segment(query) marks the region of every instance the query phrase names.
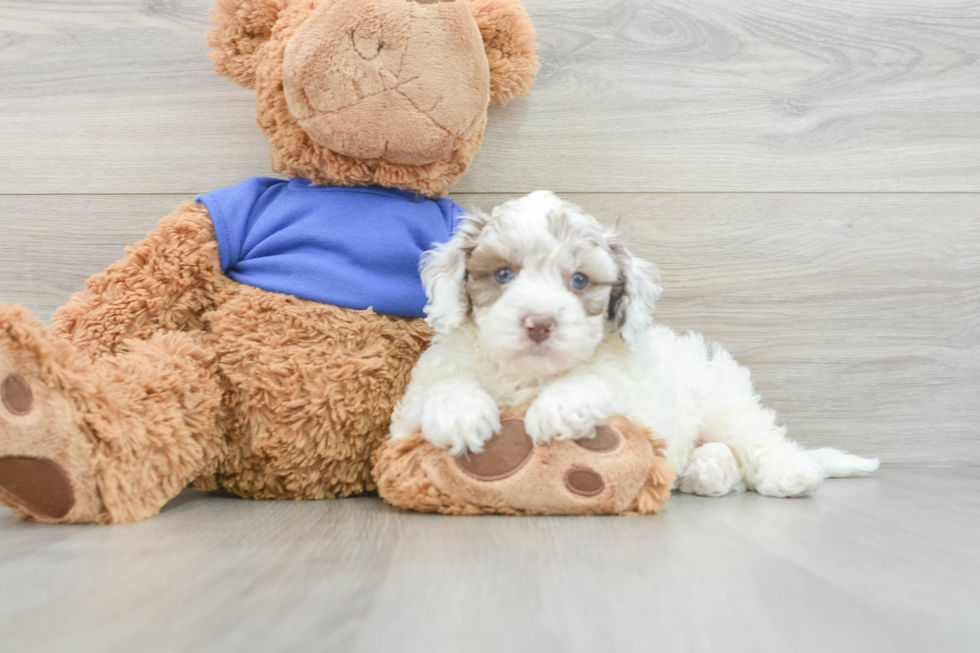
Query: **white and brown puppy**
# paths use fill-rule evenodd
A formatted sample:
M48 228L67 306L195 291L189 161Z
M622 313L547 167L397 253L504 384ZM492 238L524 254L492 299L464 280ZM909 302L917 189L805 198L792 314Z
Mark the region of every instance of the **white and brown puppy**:
M668 444L668 459L678 473L680 490L717 497L734 490L751 489L770 496L800 496L815 490L826 476L863 475L876 469L879 463L833 449L807 450L787 439L773 412L760 405L747 372L720 345L709 346L695 333L682 336L652 322L654 304L660 292L652 265L632 256L609 231L578 208L543 190L498 206L490 215L469 215L450 242L427 254L421 273L429 299L427 321L438 334L413 371L408 390L394 411L391 438L403 438L420 425L427 440L454 453L477 452L500 428L498 406L531 404L525 419L527 431L535 442L592 436L595 426L616 413L648 426Z

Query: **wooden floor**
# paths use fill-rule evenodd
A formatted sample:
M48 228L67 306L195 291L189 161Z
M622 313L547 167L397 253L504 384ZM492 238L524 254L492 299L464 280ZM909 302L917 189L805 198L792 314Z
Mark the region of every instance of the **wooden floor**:
M369 499L303 504L251 503L187 493L156 520L118 528L54 528L18 523L0 508L0 650L144 651L315 650L979 651L980 431L980 6L973 0L525 0L539 31L542 68L533 95L492 111L484 146L452 197L483 208L538 187L558 191L624 232L634 249L660 265L665 289L657 319L720 340L753 370L759 391L801 443L838 446L883 459L885 467L874 479L832 481L813 499L786 502L742 495L719 500L675 497L665 515L640 519L452 519L402 514ZM253 94L213 75L203 36L211 0L0 0L0 302L21 303L45 318L184 199L269 172L268 149L256 124Z
M574 651L777 652L977 651L980 646L980 478L975 467L886 466L875 478L830 480L814 499L783 500L743 494L719 499L675 496L664 514L646 518L464 518L407 514L371 498L318 502L250 502L186 492L154 520L118 527L78 526L55 528L17 522L8 514L0 514L0 648L5 651L139 652L337 651L447 653Z

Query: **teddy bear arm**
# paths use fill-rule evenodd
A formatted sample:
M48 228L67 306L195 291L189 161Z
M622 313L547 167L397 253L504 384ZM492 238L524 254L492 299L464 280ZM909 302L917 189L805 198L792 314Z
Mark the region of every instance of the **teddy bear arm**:
M500 408L501 431L485 444L482 452L455 456L426 440L418 427L409 437L384 442L374 455L374 474L380 496L393 505L417 511L456 514L646 514L660 511L670 495L674 474L664 456L664 442L654 436L650 430L621 416L612 416L605 425L596 426L592 438L577 440L558 440L536 446L525 428L526 406Z
M95 357L114 352L124 339L131 338L145 340L158 331L186 331L200 329L202 313L214 308L218 292L228 281L221 271L218 247L212 222L204 205L185 202L159 223L158 228L139 243L127 249L126 257L89 279L85 291L75 293L68 303L56 311L53 317L53 333L71 341L79 351Z

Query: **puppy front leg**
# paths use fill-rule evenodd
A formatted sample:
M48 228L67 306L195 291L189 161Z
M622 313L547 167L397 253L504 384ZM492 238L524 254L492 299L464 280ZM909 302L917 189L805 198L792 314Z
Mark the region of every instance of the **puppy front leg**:
M484 443L501 429L498 406L492 397L473 379L465 377L455 377L436 382L424 390L407 399L403 409L403 420L408 429L400 429L401 433L397 434L393 431L393 438L405 435L417 426L421 426L422 436L434 445L448 449L451 455L459 455L465 452L480 453L483 449Z
M616 391L612 384L590 374L583 374L560 380L545 388L529 408L525 417L525 429L536 444L551 440L576 439L594 437L596 426L604 423L609 416L619 412Z

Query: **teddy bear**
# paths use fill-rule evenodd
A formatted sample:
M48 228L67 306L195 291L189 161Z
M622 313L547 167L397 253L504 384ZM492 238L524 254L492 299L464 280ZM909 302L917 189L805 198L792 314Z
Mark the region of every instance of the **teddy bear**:
M421 317L425 298L417 272L421 253L449 238L462 210L444 196L471 163L484 135L488 105L528 92L537 68L534 27L519 0L217 0L208 37L216 72L257 93L258 122L269 142L273 169L285 178L253 178L182 204L120 261L93 277L44 325L19 306L0 305L0 501L25 518L43 522L116 524L149 518L188 485L255 499L315 499L341 497L373 490L372 457L387 434L393 406L405 389L411 368L433 335Z

